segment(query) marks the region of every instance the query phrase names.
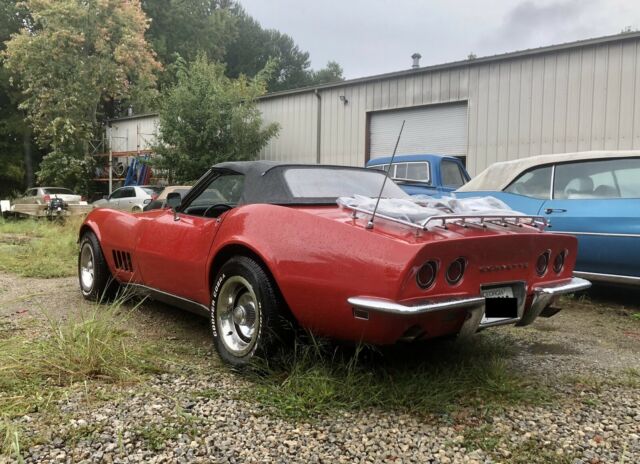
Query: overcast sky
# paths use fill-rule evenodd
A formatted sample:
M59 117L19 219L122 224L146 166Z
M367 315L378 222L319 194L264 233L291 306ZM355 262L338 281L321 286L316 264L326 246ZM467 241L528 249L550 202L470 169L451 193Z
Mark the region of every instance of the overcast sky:
M300 48L309 52L314 69L322 68L328 60L335 60L343 67L347 78L361 77L409 68L412 54L418 51L422 56L421 65L436 64L464 59L472 51L477 57L617 33L629 26L634 29L640 29L640 2L636 0L561 0L557 1L481 0L279 0L239 0L245 9L266 28L274 28L293 37Z

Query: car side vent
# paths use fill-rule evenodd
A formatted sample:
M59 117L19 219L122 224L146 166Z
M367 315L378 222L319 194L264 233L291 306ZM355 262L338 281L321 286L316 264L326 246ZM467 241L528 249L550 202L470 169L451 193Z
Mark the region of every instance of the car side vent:
M133 272L132 262L130 253L118 250L112 250L113 258L115 263L115 267L120 270L123 270L129 272Z

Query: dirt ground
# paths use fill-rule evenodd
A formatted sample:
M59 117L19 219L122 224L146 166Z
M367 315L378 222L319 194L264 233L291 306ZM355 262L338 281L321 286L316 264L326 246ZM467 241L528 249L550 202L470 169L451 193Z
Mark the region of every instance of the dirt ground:
M146 301L132 319L138 337L151 337L184 345L202 364L211 363L211 371L159 376L145 385L125 392L125 398L113 399L88 410L81 401L71 398L60 408L72 419L63 428L67 438L56 438L53 431L50 440L25 452L27 462L210 462L214 455L216 462L458 462L481 463L506 462L577 463L640 462L640 392L636 383L626 384L627 375L640 376L640 291L598 286L584 296L563 299L558 306L565 308L552 318L540 319L528 328L493 328L478 336L504 336L518 351L511 363L534 379L542 379L567 397L560 404L509 408L488 418L460 416L453 425L445 418L422 419L417 417L378 411L363 411L310 423L298 424L271 418L257 407L228 395L238 382L234 374L221 366L211 348L207 319L151 301ZM80 296L76 278L34 279L0 273L0 336L39 330L43 318L63 318L93 307ZM176 403L187 404L200 433L187 439L181 432L168 436L166 421L171 420L174 432L181 423L181 416L174 417ZM70 445L70 430L83 430L88 422L92 433ZM144 447L129 437L131 428L146 439ZM23 419L22 428L29 429L34 418ZM389 445L375 448L376 439ZM147 425L158 419L157 429ZM273 438L266 431L278 431Z

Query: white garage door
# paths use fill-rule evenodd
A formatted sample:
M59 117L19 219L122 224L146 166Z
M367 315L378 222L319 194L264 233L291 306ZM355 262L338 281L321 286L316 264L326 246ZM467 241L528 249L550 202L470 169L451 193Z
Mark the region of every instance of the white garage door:
M393 151L403 119L406 123L398 147L397 154L417 154L434 153L461 156L466 155L467 147L467 103L431 106L371 113L369 132L370 151L368 155L370 159L383 156L390 156Z

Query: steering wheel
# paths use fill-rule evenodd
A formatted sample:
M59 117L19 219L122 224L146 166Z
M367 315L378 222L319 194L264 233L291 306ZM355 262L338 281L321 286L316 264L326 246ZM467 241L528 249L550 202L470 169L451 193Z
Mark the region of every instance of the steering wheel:
M210 217L209 212L215 208L219 207L224 208L224 209L220 214L227 211L234 208L233 207L233 206L223 203L218 203L207 207L203 214L203 217Z

